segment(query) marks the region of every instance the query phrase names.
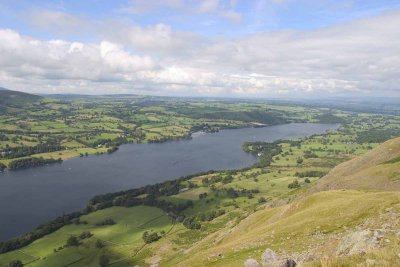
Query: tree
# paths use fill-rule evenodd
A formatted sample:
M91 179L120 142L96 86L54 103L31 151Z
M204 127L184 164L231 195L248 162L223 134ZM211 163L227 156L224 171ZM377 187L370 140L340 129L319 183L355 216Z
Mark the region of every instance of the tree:
M67 244L66 245L70 247L71 246L78 246L79 244L78 238L74 236L70 236L67 241Z
M205 192L200 194L199 195L199 199L205 199L206 198L208 194Z
M99 249L104 247L105 246L103 242L101 240L97 240L95 244L97 249L98 247Z
M306 183L310 183L311 182L308 177L307 179L306 177L305 182Z
M102 267L104 267L108 265L110 261L109 257L103 254L103 255L100 256L99 261L99 265Z
M12 261L6 266L11 267L23 267L23 263L19 260L14 260Z
M303 162L303 157L302 159L301 157L297 159L297 164L302 164Z

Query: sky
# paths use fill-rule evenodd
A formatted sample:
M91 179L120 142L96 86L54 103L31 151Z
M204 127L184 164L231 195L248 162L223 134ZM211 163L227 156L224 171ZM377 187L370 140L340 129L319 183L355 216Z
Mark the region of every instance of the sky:
M395 0L227 0L84 0L0 0L0 87L34 93L112 94L126 93L148 95L229 97L263 98L268 97L290 98L347 97L400 97L400 0Z

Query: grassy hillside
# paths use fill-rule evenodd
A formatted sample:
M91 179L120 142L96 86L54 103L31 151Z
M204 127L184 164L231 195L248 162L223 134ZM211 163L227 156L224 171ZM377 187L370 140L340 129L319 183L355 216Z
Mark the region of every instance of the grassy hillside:
M365 154L343 163L334 168L324 177L320 181L314 190L351 189L376 190L400 190L400 138L396 138L388 141Z
M368 251L362 247L360 251L356 251L350 239L346 245L346 238L352 233L365 230L373 236L374 229L382 229L382 225L385 225L381 239L392 240L379 245L369 244L367 240L358 240L360 247L363 241L366 248L395 249L399 245L395 235L400 226L398 220L392 220L394 214L400 214L400 192L384 192L368 193L357 191L328 191L314 194L299 201L275 208L266 208L256 212L245 219L241 223L227 231L220 231L192 247L183 254L172 258L166 264L172 266L243 266L243 262L250 257L260 261L262 252L269 247L279 255L294 259L298 262L310 261L327 257L334 258L340 254L341 250L340 246L347 246L355 252ZM385 260L393 266L400 264L400 258L389 258L379 260Z
M35 103L40 100L44 98L43 97L36 95L26 93L17 91L8 90L4 88L0 88L0 107L13 107L22 108L33 103Z

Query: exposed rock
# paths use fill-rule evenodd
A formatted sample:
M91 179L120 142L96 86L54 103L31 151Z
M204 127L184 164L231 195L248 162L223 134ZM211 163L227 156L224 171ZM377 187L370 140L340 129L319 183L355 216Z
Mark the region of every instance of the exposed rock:
M251 259L247 259L244 263L244 267L261 267L261 266L255 259L249 258Z
M262 258L262 264L266 266L272 266L276 265L279 259L278 255L273 251L270 249L266 249L262 255L261 260Z
M337 249L337 255L350 255L355 254L364 253L371 249L378 247L381 240L384 234L380 231L376 231L373 233L369 230L362 230L360 231L352 232L344 237L340 242Z

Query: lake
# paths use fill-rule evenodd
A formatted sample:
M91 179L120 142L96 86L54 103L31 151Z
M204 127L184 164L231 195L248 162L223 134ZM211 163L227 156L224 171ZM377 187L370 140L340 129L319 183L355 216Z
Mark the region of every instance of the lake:
M241 146L244 141L274 141L280 139L302 137L323 133L331 129L336 129L340 125L334 124L291 123L283 125L258 128L252 128L225 130L215 133L194 133L192 139L179 141L171 141L163 143L139 144L128 144L120 146L119 150L111 154L81 158L76 158L57 164L17 171L0 173L0 240L3 241L31 230L39 225L55 218L60 215L84 208L91 197L100 194L143 186L209 170L237 169L249 166L257 162L257 158L242 151Z

